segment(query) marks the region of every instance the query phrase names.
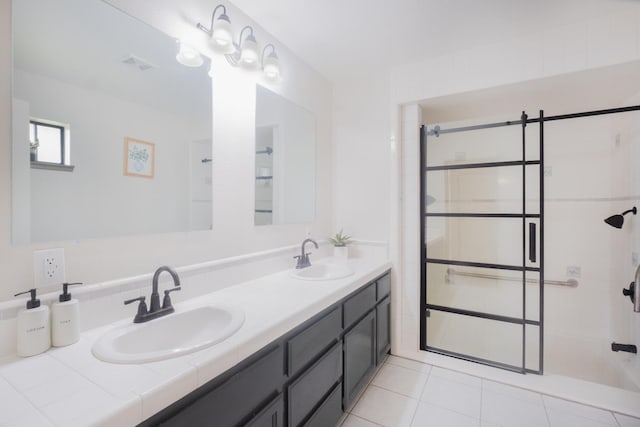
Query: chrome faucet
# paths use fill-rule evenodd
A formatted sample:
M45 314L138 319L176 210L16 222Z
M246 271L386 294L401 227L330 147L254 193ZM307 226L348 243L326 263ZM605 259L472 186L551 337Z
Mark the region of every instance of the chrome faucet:
M316 241L312 239L308 238L302 242L301 249L301 254L293 257L297 260L296 269L300 269L312 266L309 260L309 253L305 253L305 245L308 243L313 243L316 249L320 248L319 247Z
M181 290L180 280L176 271L167 266L162 266L155 271L152 281L152 291L149 310L147 308L144 296L139 297L124 301L124 305L139 301L138 311L134 319L134 323L142 323L171 313L175 311L172 305L169 293L176 291ZM160 297L158 291L158 281L160 274L165 271L172 276L174 283L174 287L164 291L164 297L162 307L160 304Z

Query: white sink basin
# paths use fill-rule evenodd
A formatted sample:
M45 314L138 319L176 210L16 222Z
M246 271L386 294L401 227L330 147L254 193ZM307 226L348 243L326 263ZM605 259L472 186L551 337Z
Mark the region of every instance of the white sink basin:
M220 342L234 334L244 323L245 316L243 311L237 308L219 305L213 305L200 307L180 312L178 308L175 313L145 323L137 324L132 323L118 327L106 333L93 345L92 352L97 358L107 362L125 364L157 361L179 356L200 350Z
M301 269L295 269L290 272L290 276L298 279L314 281L334 280L344 278L354 274L354 271L348 265L340 264L325 263L323 264L313 264L312 266Z

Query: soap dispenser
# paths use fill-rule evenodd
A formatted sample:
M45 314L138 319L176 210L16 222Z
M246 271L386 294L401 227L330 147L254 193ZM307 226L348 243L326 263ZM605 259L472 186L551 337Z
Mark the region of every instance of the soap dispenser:
M52 304L51 311L52 345L56 347L66 346L74 343L78 341L80 336L79 313L79 305L78 300L71 298L71 294L67 291L69 286L78 285L82 283L63 283L63 293L59 295L59 301Z
M41 307L40 300L36 298L36 288L16 294L15 296L30 293L31 298L26 305L26 309L19 312L17 318L17 355L24 357L39 354L50 348L51 344L50 324L49 307L45 305Z

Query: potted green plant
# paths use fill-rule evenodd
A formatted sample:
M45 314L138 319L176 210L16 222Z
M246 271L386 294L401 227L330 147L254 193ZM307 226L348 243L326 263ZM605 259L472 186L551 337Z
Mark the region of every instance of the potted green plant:
M348 249L347 245L352 242L352 236L344 234L342 229L328 240L334 245L334 257L346 259L348 258Z

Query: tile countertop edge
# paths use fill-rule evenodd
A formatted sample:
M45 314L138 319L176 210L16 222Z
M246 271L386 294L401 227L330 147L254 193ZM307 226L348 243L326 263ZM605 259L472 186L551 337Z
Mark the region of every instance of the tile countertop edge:
M315 282L303 281L289 277L287 270L246 282L186 301L180 304L185 306L200 305L217 301L238 304L238 297L244 296L249 302L243 302L247 318L239 332L218 345L190 354L160 362L173 366L171 373L162 375L155 384L123 384L123 394L134 392L138 395L137 404L129 402L114 406L94 419L86 419L86 425L108 425L112 422L138 424L172 402L176 401L231 368L244 359L293 329L323 310L342 299L391 268L391 262L386 259L357 259L348 261L355 271L353 276L333 281ZM65 352L56 352L54 357L73 369L74 358L94 358L84 345L64 347ZM286 295L293 290L298 291L301 301L289 310L282 310L287 302L278 301L279 295ZM113 324L82 333L82 341L92 344ZM187 380L183 387L173 388L172 383L197 375L197 380ZM88 377L98 388L108 391L114 388ZM265 304L265 295L273 298L267 310L260 310ZM275 321L268 317L275 312ZM148 364L139 364L140 370ZM112 365L105 362L105 369ZM79 375L87 376L78 370ZM154 410L149 412L151 406Z

